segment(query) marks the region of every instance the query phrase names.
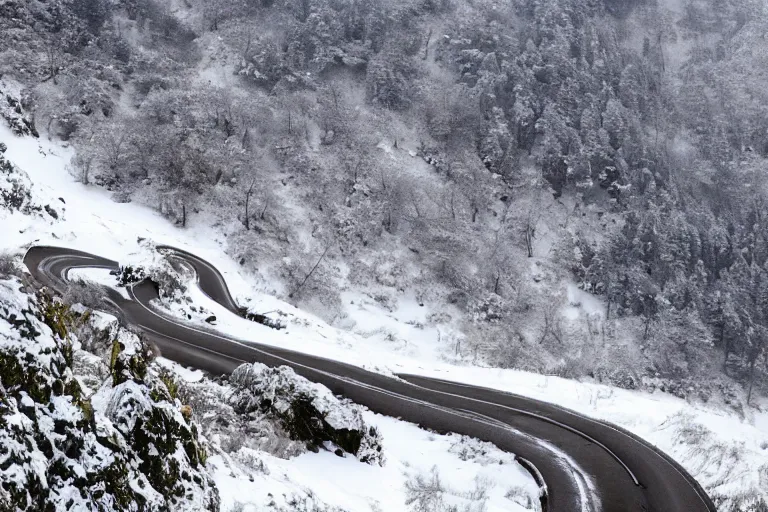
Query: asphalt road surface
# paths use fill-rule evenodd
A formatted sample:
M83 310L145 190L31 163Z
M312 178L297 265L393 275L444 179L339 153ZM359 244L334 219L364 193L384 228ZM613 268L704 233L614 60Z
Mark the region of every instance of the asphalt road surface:
M258 361L271 366L284 365L292 367L297 373L379 413L400 418L440 432L454 432L479 438L517 455L544 484L543 504L548 512L715 512L716 508L701 486L678 464L646 442L614 425L589 418L548 403L508 393L441 380L404 374L391 378L340 362L258 343L258 339L248 340L235 339L160 312L151 302L159 296L153 283L145 281L128 289L130 301L114 290L104 289L104 309L116 315L125 323L139 330L159 348L164 357L214 374L229 373L242 363ZM116 269L119 263L101 257L69 249L40 246L30 249L23 260L37 282L61 292L67 288L67 274L70 269L90 267ZM238 309L222 276L214 266L190 253L167 247L161 247L196 270L200 287L206 295L237 315Z

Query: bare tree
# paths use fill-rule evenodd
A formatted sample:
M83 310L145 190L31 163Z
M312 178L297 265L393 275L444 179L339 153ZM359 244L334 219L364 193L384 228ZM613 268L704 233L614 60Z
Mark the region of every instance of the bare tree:
M48 75L42 82L45 82L51 79L56 86L58 84L57 77L61 70L63 62L62 43L59 37L52 34L48 39L45 46L46 64Z
M424 49L422 57L422 60L427 60L428 56L429 49L429 45L433 34L433 32L432 28L430 28L427 35L425 40Z
M255 188L258 178L254 177L251 181L245 192L244 214L243 223L246 229L249 231L251 226L250 221L253 216L251 212L252 199L256 191ZM262 206L258 215L258 219L263 221L266 217L266 213L271 204L270 196L265 189L262 194L263 202Z
M219 23L234 15L236 8L237 10L238 3L230 0L206 0L202 2L203 8L202 15L203 25L203 30L216 31L219 29Z
M9 252L2 251L4 252L0 252L0 277L6 277L11 275L15 275L18 273L17 256Z
M401 178L396 175L394 169L382 167L379 168L379 182L380 186L379 193L382 203L384 216L382 222L385 229L388 233L392 234L396 231L406 200L409 195L407 188Z
M79 151L73 160L72 164L79 174L78 179L83 185L89 185L90 175L94 159L94 155L88 151Z
M751 315L745 313L749 327L746 332L748 340L748 348L746 351L746 356L748 363L748 381L747 404L750 404L756 377L756 365L761 356L765 356L764 351L768 337L768 329L762 325L752 321Z
M250 230L250 215L249 208L250 200L256 181L254 177L251 182L246 192L245 201L245 205L244 218L243 220L246 230Z
M562 319L560 315L559 305L555 300L550 300L542 307L542 320L543 324L539 340L540 345L550 338L562 346L564 339L564 332Z
M123 165L125 158L126 149L128 145L126 131L122 125L113 124L102 130L99 142L104 162L112 172L117 172Z
M534 254L534 249L533 242L536 235L536 220L532 214L532 210L528 212L530 213L526 216L524 228L524 234L526 247L527 251L527 255L530 259Z
M160 136L157 126L150 122L142 122L136 124L128 140L128 148L130 149L132 166L138 170L141 177L145 179L150 177L150 173L156 168L157 151L163 143L163 139Z
M317 269L320 264L323 260L330 249L332 245L328 244L322 254L314 265L311 269L305 276L303 279L296 287L288 296L291 298L295 297L301 290Z
M489 264L493 283L492 288L493 293L500 296L504 295L502 288L503 280L508 280L509 276L516 274L512 271L513 261L513 257L509 250L510 242L510 203L506 202L499 216L499 227L493 231L492 239L489 245L491 249L489 254L486 260Z

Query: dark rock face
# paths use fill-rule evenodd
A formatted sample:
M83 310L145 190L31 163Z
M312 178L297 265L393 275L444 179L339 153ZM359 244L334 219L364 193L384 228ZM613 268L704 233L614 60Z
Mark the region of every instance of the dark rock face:
M54 209L49 205L45 205L44 208L47 213L53 218L57 220L58 220L59 216L56 210Z

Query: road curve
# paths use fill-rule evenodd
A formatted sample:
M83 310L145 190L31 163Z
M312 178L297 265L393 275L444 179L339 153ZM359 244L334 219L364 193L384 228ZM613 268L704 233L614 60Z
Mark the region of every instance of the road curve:
M104 289L104 309L116 314L123 322L139 330L159 348L164 357L216 374L228 373L244 362L258 361L271 366L288 365L299 374L382 414L401 418L438 431L455 432L486 440L533 463L547 487L547 511L552 512L717 512L714 504L696 481L678 464L648 443L616 426L580 415L564 408L518 395L436 379L404 374L391 378L340 362L258 343L251 340L238 340L167 315L152 306L158 292L152 283L145 281L129 289L130 300L114 290ZM27 252L24 262L35 280L62 293L67 286L67 272L74 268L117 268L117 262L75 250L38 245ZM201 291L234 313L239 312L222 276L214 266L193 254L166 246L161 248L195 269Z

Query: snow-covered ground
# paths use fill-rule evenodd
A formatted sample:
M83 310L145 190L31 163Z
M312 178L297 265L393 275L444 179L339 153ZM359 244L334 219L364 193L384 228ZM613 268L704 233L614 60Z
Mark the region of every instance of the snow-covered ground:
M125 298L129 298L129 297L125 289L120 287L115 287L115 276L111 275L109 269L87 268L78 268L70 271L68 276L71 281L85 281L101 285L109 286L119 291Z
M488 444L460 436L432 434L408 423L366 412L366 422L377 426L383 435L387 462L383 467L362 464L352 458L340 458L330 452L307 453L290 460L283 460L264 453L254 453L269 471L244 474L222 455L210 457L215 480L221 491L223 510L232 509L238 504L250 511L262 510L272 501L286 508L292 499L313 500L351 511L401 511L406 509L407 494L406 483L420 475L430 480L435 469L444 489L442 498L445 503L476 507L469 510L521 512L527 510L538 510L538 488L528 474L507 454Z
M233 316L208 299L194 285L190 289L191 298L217 316L217 327L227 334L334 358L384 372L410 372L496 388L552 402L621 425L655 444L682 463L711 492L732 496L756 488L768 493L768 413L754 408L742 417L733 412L685 402L665 394L636 392L517 371L482 368L446 358L457 333L441 331L430 319L435 312L405 299L391 312L361 293L345 292L349 330L336 328L267 294L256 292L254 282L225 252L226 239L201 216L194 216L185 230L179 229L154 211L138 205L114 203L105 190L76 183L67 170L71 149L39 139L15 137L5 125L0 126L0 141L9 146L5 156L30 176L35 202L56 208L58 219L0 211L0 249L19 253L32 244L49 244L80 249L125 262L151 264L155 256L139 238L186 249L213 263L223 274L239 303L280 320L288 327L277 331ZM460 492L469 492L470 472L491 478L483 468L469 470L447 450L455 439L430 435L413 426L377 416L370 420L383 428L390 464L377 475L363 476L374 469L328 454L307 454L290 461L273 461L272 483L284 479L351 510L404 510L403 473L418 467L428 472L433 463L446 470L441 476ZM217 483L237 494L225 498L225 503L247 502L249 480L215 457ZM600 307L594 298L569 287L569 305L562 310L570 317L592 314ZM103 273L79 272L98 282L109 280ZM500 471L502 480L527 482ZM489 493L506 494L499 482ZM337 471L349 483L341 484L334 475ZM509 500L505 498L503 509L510 510ZM489 510L498 502L495 498L489 502Z
M474 496L490 510L536 510L538 489L531 476L508 455L489 445L458 436L440 436L426 432L411 424L367 412L366 421L379 427L385 436L387 464L383 467L366 466L353 459L340 458L330 452L308 453L291 460L284 460L264 453L254 452L266 464L263 472L248 471L219 455L210 458L213 475L221 491L223 510L265 510L272 503L284 510L313 510L313 504L322 504L348 511L399 511L405 508L405 482L422 473L429 476L433 466L440 467L439 476L445 489L443 500L448 503L467 501L466 496ZM200 222L182 231L154 211L134 204L116 204L105 190L76 183L68 171L68 163L73 154L71 149L39 139L15 137L5 125L0 125L0 141L9 146L4 156L27 174L33 184L33 200L40 205L51 205L57 210L59 219L36 217L0 210L0 252L22 253L33 244L48 244L85 250L123 262L151 265L157 255L147 253L147 245L137 243L140 238L189 250L213 263L222 271L236 296L251 296L247 276L241 276L235 263L225 255L219 233ZM352 353L357 337L328 326L286 304L264 295L253 306L260 310L278 309L291 315L289 329L277 331L234 317L222 323L228 332L258 332L259 339L272 336L268 342L281 344L298 339L318 352L334 347L332 356L341 359ZM116 278L103 269L78 269L71 272L70 278L85 279L101 284L114 284ZM161 359L163 363L187 381L198 381L203 375ZM193 296L219 317L227 313L192 286ZM347 359L373 368L368 358Z
M557 404L587 415L615 423L651 442L683 464L708 490L725 496L737 495L750 489L765 489L768 482L768 412L763 409L753 409L743 417L730 410L687 402L668 394L626 390L589 382L583 382L513 370L486 368L468 365L459 366L436 358L425 357L426 351L396 351L380 341L341 332L319 320L294 311L282 318L288 322L288 329L278 331L261 326L235 316L211 300L190 282L190 294L196 304L200 304L217 316L217 329L236 337L281 346L349 362L387 373L407 373L424 375L507 391ZM568 315L595 313L597 300L574 287L568 291L582 302L582 306L570 306L563 311ZM416 333L408 339L414 346L420 343ZM192 319L202 324L205 314ZM392 318L384 318L385 323L395 322ZM401 326L407 332L409 323ZM284 312L291 307L282 305Z

